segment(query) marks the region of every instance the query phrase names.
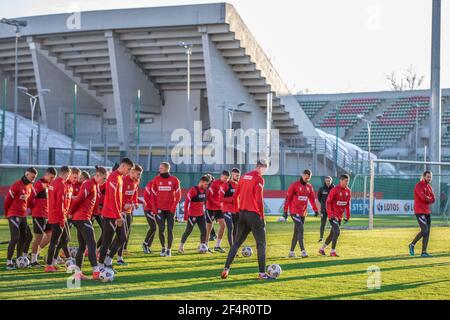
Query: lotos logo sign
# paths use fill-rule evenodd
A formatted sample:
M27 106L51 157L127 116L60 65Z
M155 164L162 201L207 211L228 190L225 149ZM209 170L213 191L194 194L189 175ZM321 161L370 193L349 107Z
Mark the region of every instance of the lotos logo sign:
M383 215L406 214L413 214L413 200L383 200L375 199L375 214Z

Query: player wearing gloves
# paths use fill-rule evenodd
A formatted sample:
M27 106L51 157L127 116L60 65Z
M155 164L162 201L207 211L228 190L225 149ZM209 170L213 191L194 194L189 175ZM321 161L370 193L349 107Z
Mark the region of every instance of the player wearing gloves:
M187 221L187 225L184 233L182 237L178 252L182 254L184 253L184 247L187 240L189 236L192 232L196 223L198 225L200 232L200 243L206 245L206 225L205 212L206 192L208 185L210 181L208 176L203 176L200 180L197 186L192 187L189 191L186 197L184 205L184 221Z
M340 233L340 227L345 211L346 216L344 219L344 223L348 222L350 218L350 211L351 191L348 185L350 178L347 174L340 175L340 181L338 185L332 189L328 197L326 204L326 209L331 227L330 233L325 242L319 251L319 254L326 255L325 250L327 246L331 243L332 244L332 248L330 256L334 257L338 257L338 254L336 252L336 247L337 243Z
M297 242L298 242L302 252L301 255L304 258L308 257L304 243L304 225L307 212L308 202L310 203L315 213L318 214L318 210L313 186L309 182L313 173L308 169L304 171L302 176L299 181L294 182L288 189L284 206L284 218L287 220L288 210L295 225L294 230L289 257L295 257L295 252L294 252Z

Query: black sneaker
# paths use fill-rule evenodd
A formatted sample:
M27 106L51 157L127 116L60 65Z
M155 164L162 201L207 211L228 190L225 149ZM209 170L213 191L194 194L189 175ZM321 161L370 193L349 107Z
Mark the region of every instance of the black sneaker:
M144 243L142 245L142 249L144 254L150 254L152 253L150 248Z
M323 242L323 238L320 238L318 242L319 243Z
M15 270L17 269L16 265L11 263L12 264L7 264L6 269L6 270L10 271L11 270Z
M122 259L118 259L117 262L118 265L123 266L128 264Z
M222 248L220 247L215 247L214 250L214 251L218 252L223 253L227 252Z
M258 277L259 280L275 280L277 279L271 276L266 273L264 274L259 274Z
M29 267L30 266L32 268L39 268L43 266L38 262L37 261L35 262L30 263Z
M209 247L207 251L207 252L212 253L213 253L213 249L212 251Z
M163 248L160 253L161 258L162 257L166 256L166 250L167 249Z

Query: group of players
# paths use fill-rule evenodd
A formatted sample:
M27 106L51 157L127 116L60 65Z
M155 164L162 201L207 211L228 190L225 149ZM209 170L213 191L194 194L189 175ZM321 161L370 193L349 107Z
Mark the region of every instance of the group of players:
M32 246L30 267L39 267L38 257L41 250L48 245L45 272L57 272L61 249L66 259L70 259L69 243L71 226L77 229L78 250L75 259L77 277L82 280L89 278L81 272L84 256L88 257L92 270L92 279L97 280L103 268L112 268L113 258L117 254L117 265L125 264L123 257L130 234L133 212L142 203L149 228L142 245L144 253L152 253L151 248L157 229L162 248L159 255L168 257L172 255L173 232L176 210L181 198L180 181L170 173L170 164L166 162L160 163L159 174L146 185L142 202L138 197L138 190L143 170L141 166L135 164L127 157L110 172L104 167L97 166L93 177L77 168L61 167L58 173L55 168L48 168L42 178L35 182L38 171L34 168L27 169L23 177L11 186L5 200L5 216L8 220L11 235L7 255L7 270L16 269L13 257L15 250L18 257L28 256L29 247ZM218 180L209 174L202 176L197 184L189 189L185 198L184 209L184 219L187 223L178 250L180 254L184 253L185 244L195 225L200 229L200 244L210 252L209 243L214 221L220 225L213 251L225 253L221 243L226 228L230 248L221 277L227 278L233 261L251 231L255 239L259 268L258 278L264 280L274 279L266 271L266 234L263 197L264 185L264 175L269 165L267 160L259 160L254 170L241 176L239 169L223 172ZM331 177L327 177L316 195L310 180L313 173L309 170L305 170L299 180L290 185L286 195L284 207L284 219L290 215L294 223L294 230L289 257L295 257L295 246L299 244L302 258L308 257L304 242L304 227L309 202L316 216L321 215L320 239L323 243L318 254L326 255L325 249L331 244L330 256L337 257L336 247L340 232L341 222L347 223L350 218L351 191L348 186L350 178L345 174L341 175L338 184L334 187ZM429 214L429 206L435 199L430 185L431 172L426 171L415 189L415 210L421 231L410 245L410 253L414 256L414 245L423 238L423 256L428 256L426 250L431 222ZM96 242L93 222L99 223L101 235ZM33 235L27 223L27 215L32 216L34 240L31 246ZM329 236L323 241L323 237L327 220L331 226Z

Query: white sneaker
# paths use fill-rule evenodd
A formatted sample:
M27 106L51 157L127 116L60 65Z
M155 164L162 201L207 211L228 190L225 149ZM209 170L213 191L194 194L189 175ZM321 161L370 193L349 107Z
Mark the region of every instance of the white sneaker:
M307 252L306 251L302 251L302 255L301 253L302 258L307 258L308 256Z
M166 250L167 249L163 248L160 253L161 258L162 257L166 256Z
M185 253L184 249L181 245L178 250L178 253L183 254Z
M296 256L294 251L293 251L289 252L289 253L288 257L291 258L295 258Z

